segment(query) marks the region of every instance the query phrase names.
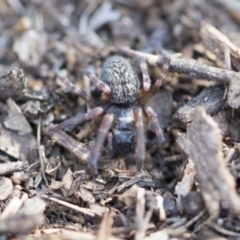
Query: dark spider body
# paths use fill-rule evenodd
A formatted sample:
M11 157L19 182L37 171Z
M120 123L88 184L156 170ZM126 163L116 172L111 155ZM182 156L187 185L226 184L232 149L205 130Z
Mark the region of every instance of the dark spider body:
M110 129L112 136L112 146L109 148L110 154L114 156L123 154L123 155L127 154L135 149L135 136L136 132L135 127L135 119L134 115L133 108L130 104L130 106L126 105L128 106L115 106L111 109L114 115L114 119L111 130Z
M136 101L139 90L139 79L137 75L127 60L120 56L112 56L107 58L103 65L101 77L101 80L111 88L111 94L109 100L113 104L110 111L114 114L114 120L110 132L112 135L112 143L109 148L110 154L114 156L119 155L123 155L127 154L132 151L135 147L135 119L133 109L133 102Z
M120 56L111 56L104 62L100 81L94 74L87 70L84 72L97 87L103 91L101 104L97 102L86 94L82 89L77 88L66 78L58 74L60 78L72 92L79 94L93 109L88 112L81 118L73 118L65 121L54 128L55 131L70 125L76 125L91 119L96 119L101 121L97 135L88 160L89 167L93 175L97 174L98 166L98 159L100 151L107 135L108 149L112 156L129 154L134 148L137 161L137 169L140 171L143 165L145 156L145 131L149 121L154 125L156 135L160 143L164 142L164 138L162 130L158 123L156 114L150 106L146 106L147 101L156 93L166 75L170 63L170 59L166 57L166 63L163 67L163 72L159 79L151 86L151 81L148 73L146 61L142 58L139 59L143 77L143 89L140 89L140 82L138 77L127 60Z

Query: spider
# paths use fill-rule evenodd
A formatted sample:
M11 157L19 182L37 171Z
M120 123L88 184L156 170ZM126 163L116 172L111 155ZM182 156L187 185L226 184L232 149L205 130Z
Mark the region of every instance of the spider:
M127 60L121 56L115 55L107 58L104 63L102 69L101 80L88 70L84 70L84 74L103 92L101 96L101 101L97 102L91 97L87 95L85 91L73 85L68 78L63 76L58 72L58 76L71 92L76 93L88 103L93 108L81 118L73 117L61 123L52 130L63 129L68 126L79 124L91 119L101 119L100 124L95 141L91 150L88 160L88 165L92 175L97 175L98 171L98 160L101 148L104 143L106 137L107 139L107 149L112 156L116 156L120 154L127 154L135 149L135 155L137 162L137 170L141 172L145 157L145 133L150 121L153 125L158 140L161 144L165 141L162 129L159 125L155 112L151 107L146 105L148 101L158 90L166 76L170 63L170 59L166 57L162 72L159 77L152 86L149 75L146 62L144 58L138 57L143 78L143 88L140 90L140 80Z

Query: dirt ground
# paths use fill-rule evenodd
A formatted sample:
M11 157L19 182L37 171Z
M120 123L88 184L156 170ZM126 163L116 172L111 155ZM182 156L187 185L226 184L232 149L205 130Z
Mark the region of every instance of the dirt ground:
M36 1L0 0L0 175L0 240L11 239L43 240L58 239L106 240L128 239L143 240L192 239L240 239L240 198L239 194L240 172L240 74L240 5L238 0L214 0L210 1L190 0L118 0L112 1L96 0L86 1L66 0ZM92 73L102 80L103 63L112 55L123 56L136 73L133 79L139 79L140 88L137 92L137 100L127 104L113 103L111 99L122 90L114 90L114 83L110 88L101 82L94 84L94 78L90 80ZM122 125L124 129L129 118L125 116L124 107L128 106L135 119L131 128L129 150L112 138ZM161 144L158 140L159 136L166 139ZM149 113L151 107L157 115ZM144 162L141 172L141 161L143 157ZM112 115L111 108L118 112ZM118 64L116 74L121 70ZM156 124L156 118L161 128Z

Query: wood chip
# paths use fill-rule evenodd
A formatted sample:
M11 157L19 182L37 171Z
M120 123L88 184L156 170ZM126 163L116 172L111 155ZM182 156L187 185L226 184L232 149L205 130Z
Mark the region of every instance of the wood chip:
M0 122L0 150L4 151L5 152L11 156L17 159L26 159L30 149L35 147L37 144L36 138L31 134L20 135L16 132L6 129Z
M68 194L68 192L71 187L73 180L73 174L71 170L69 169L68 169L64 176L62 181L63 185L61 189L62 192L64 197L66 197Z
M92 193L89 191L82 187L80 187L80 196L84 202L90 203L91 204L95 202L96 201Z
M177 196L177 203L178 209L181 213L183 209L183 207L182 209L181 198L182 196L186 196L191 190L195 181L195 177L196 173L194 164L192 160L190 158L184 170L184 174L182 180L178 182L175 188L175 193Z
M79 142L67 134L63 131L60 131L62 130L53 133L48 130L46 130L46 134L51 135L53 140L55 141L60 145L74 154L78 159L84 163L86 163L90 153L90 149L87 145L80 142Z
M19 161L15 162L9 162L1 164L0 165L0 176L8 175L13 173L16 172L21 171L28 167L28 163L25 161Z
M179 109L178 110L174 116L174 118L179 120L185 123L191 122L192 118L192 114L197 106L201 106L205 108L206 112L211 115L215 114L221 110L226 106L224 99L223 101L224 90L222 87L218 86L214 86L214 87L205 88L202 92L193 98L189 101L183 106Z
M8 198L8 196L12 193L13 187L12 181L8 178L4 177L1 177L0 180L0 200L4 200Z
M23 69L19 68L14 68L14 69L10 71L5 75L0 76L0 88L2 89L6 89L21 90L21 91L25 89L27 86L27 79L24 73Z
M8 113L8 115L4 121L4 126L9 129L16 131L21 135L27 134L32 132L32 129L29 123L26 118L23 114L20 107L10 98L7 100L7 104L9 108Z

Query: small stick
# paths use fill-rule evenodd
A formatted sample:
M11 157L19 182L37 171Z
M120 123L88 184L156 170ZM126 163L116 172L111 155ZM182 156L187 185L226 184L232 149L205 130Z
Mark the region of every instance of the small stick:
M78 206L62 200L58 199L54 197L50 197L46 195L42 195L42 198L45 199L52 201L64 206L72 209L86 215L93 217L97 215L97 216L101 216L102 215L98 212L91 209L83 208Z
M43 159L41 148L41 144L40 146L41 140L41 121L42 123L41 115L39 118L37 130L37 137L38 151L41 167L42 176L45 182L46 186L49 186L45 173L45 168L44 164Z
M28 163L24 161L16 161L18 162L13 162L1 163L0 166L0 176L3 176L11 174L18 171L21 171L28 167Z
M63 131L61 130L54 132L50 130L52 129L46 128L44 129L43 130L44 134L51 137L54 142L66 149L76 156L82 163L86 164L90 153L90 151L89 147L85 144L78 141Z
M214 67L209 66L205 64L201 64L196 61L197 60L191 59L175 58L171 58L171 61L169 67L169 71L178 73L183 74L188 74L194 77L199 79L204 78L210 80L214 80L221 84L228 84L230 80L230 79L239 77L238 73L233 71ZM133 57L143 57L147 61L149 65L153 66L162 67L165 63L165 57L163 56L159 56L152 54L150 54L133 50L126 47L118 47L116 52L119 52L128 56Z

